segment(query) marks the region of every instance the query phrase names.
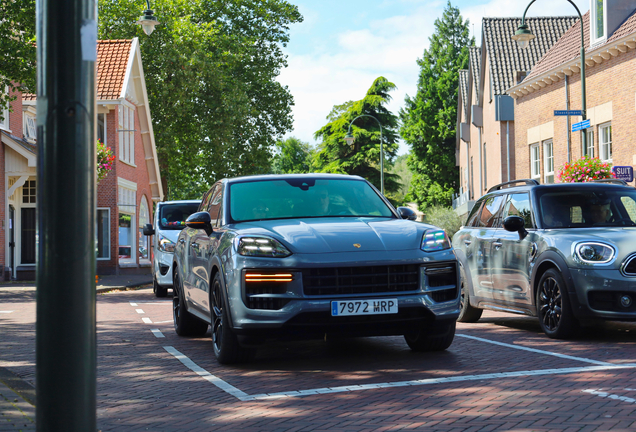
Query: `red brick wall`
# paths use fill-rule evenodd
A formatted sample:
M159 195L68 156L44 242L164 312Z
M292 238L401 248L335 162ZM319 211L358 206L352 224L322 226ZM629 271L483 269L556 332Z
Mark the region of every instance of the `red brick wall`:
M612 102L612 131L613 165L636 165L634 158L636 154L636 83L635 75L636 67L636 49L630 50L593 67L586 67L586 100L588 109L597 106ZM557 176L559 169L567 162L567 132L566 117L555 117L552 111L565 108L565 94L564 79L515 100L515 108L516 174L517 178L530 178L530 152L527 134L528 129L554 120L553 148L555 160L555 182L559 182ZM582 108L580 74L573 74L569 79L570 109L578 109ZM571 136L571 157L574 161L582 156L580 133L575 131ZM593 127L595 138L595 156L599 155L598 124ZM541 145L542 160L540 173L543 177L543 149ZM580 121L580 117L571 117L571 123Z

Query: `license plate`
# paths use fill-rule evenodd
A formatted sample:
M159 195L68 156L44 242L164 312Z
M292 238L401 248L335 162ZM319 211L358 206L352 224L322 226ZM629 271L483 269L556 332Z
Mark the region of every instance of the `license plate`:
M374 299L369 300L331 301L331 316L338 316L365 315L386 314L396 314L398 311L398 303L397 299Z

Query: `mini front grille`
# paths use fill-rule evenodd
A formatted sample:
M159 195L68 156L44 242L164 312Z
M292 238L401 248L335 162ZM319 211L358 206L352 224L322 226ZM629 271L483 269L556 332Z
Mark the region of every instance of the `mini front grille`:
M636 254L631 254L625 261L622 267L622 270L625 276L636 276Z
M304 294L308 296L389 293L419 290L419 264L409 265L374 266L354 267L342 267L307 269L302 271Z
M588 301L591 308L600 311L625 312L636 312L636 297L633 292L610 291L601 291L593 290L588 292ZM627 306L623 306L621 303L621 297L626 296L632 298L631 303Z
M169 266L161 264L159 266L160 274L164 276L168 273L169 267Z

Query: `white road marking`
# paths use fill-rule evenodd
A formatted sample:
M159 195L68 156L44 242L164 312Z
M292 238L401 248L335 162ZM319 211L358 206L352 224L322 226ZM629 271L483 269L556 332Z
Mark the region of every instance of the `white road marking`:
M172 305L172 301L171 300L168 300L164 301L140 301L133 303L131 301L131 306L138 306L138 304L142 304L161 305Z
M171 323L174 321L172 320L167 320L169 321L165 321L155 322L156 323Z
M210 373L197 365L191 360L171 346L164 346L163 348L181 362L188 368L202 377L222 390L241 400L250 400L250 396Z
M134 302L130 302L130 306L135 307L139 306L138 305L138 304Z
M456 336L488 343L505 347L517 349L536 353L545 355L549 355L561 358L578 361L599 365L608 366L616 366L613 363L605 362L584 358L566 355L527 347L499 342L477 337L461 334L456 334Z
M153 323L150 318L144 317L143 316L142 320L144 323L149 324Z
M249 395L203 369L186 356L170 346L164 346L163 348L184 364L188 368L221 389L242 401L288 398L319 394L359 391L371 389L438 384L469 381L535 376L579 373L636 368L636 364L625 364L617 365L608 363L601 366L594 366L537 370L509 372L474 375L463 375L447 377L406 381L342 386L338 387L310 389L306 390Z
M0 311L0 313L5 313L6 314L14 312L15 311Z
M144 314L144 311L141 309L136 309L136 312L139 314Z
M151 329L151 332L158 338L165 338L165 337L162 332L158 329Z
M630 403L636 403L636 399L623 396L620 396L603 392L602 389L595 390L593 389L586 389L588 390L584 390L584 392L588 393L602 397L606 397L612 399L619 400ZM627 390L634 390L632 389L624 389Z

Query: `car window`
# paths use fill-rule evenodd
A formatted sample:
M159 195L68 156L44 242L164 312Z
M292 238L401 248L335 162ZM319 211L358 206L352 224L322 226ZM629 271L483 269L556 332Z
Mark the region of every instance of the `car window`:
M344 217L395 217L393 211L372 187L366 181L354 179L320 179L308 177L299 178L294 177L287 179L249 181L230 184L230 219L239 222L244 221L289 218L331 217L335 216Z
M214 227L219 227L221 223L221 219L222 213L221 214L222 205L223 189L221 184L217 184L216 188L211 195L208 206L208 211L210 215L211 219L211 225Z
M621 201L624 207L627 214L631 219L631 220L636 221L636 202L633 197L625 196L621 197Z
M475 227L479 226L479 221L480 211L484 201L480 201L475 204L475 205L471 211L467 219L466 226L469 227Z
M206 192L203 197L200 205L198 211L207 211L209 204L210 199L213 194L215 189L216 189L217 185L214 185L211 189Z
M508 196L501 220L502 220L509 216L521 216L524 220L525 228L534 228L531 211L531 207L528 193L516 193L508 195Z
M481 213L479 227L494 227L503 201L504 195L497 195L489 197L485 201Z
M190 215L198 210L199 204L197 203L171 203L169 204L162 204L160 208L159 221L159 228L163 230L182 230L185 226L185 221Z

